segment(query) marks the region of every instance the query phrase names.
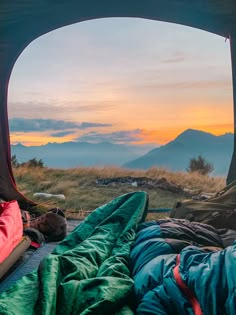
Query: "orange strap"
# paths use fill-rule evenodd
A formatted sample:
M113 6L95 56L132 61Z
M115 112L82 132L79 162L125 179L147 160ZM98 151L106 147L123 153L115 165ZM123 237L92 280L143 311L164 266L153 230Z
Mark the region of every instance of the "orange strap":
M180 263L180 255L178 254L176 258L176 265L174 269L173 270L173 274L178 286L187 298L191 305L194 313L196 315L203 315L203 313L202 311L199 303L193 292L190 290L182 279L180 273L179 269Z

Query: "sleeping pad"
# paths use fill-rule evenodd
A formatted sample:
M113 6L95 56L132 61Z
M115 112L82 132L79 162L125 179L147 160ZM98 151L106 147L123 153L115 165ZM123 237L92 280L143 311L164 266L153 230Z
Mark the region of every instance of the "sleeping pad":
M133 314L132 305L133 281L130 274L129 263L129 258L131 247L135 238L135 232L138 224L146 215L148 200L146 192L134 192L119 197L93 211L82 223L57 246L53 252L42 260L37 270L21 279L8 290L0 295L0 314L22 315L41 314L46 315L61 314L65 315L70 314Z
M228 229L217 229L211 226L202 223L192 222L182 219L163 219L156 221L145 222L139 225L134 246L131 252L131 263L135 289L136 303L136 314L181 315L226 315L236 315L236 231Z

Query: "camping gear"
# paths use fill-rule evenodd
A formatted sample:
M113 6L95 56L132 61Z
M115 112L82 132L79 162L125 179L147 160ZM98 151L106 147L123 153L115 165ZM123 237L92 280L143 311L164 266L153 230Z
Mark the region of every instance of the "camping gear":
M22 217L24 230L24 234L26 234L32 238L40 244L45 241L59 241L63 239L66 235L67 231L67 224L64 212L58 208L52 208L42 215L37 217L31 216L28 211L21 210Z
M235 293L236 279L235 268L236 256L236 231L227 229L217 229L209 225L177 219L168 219L139 223L143 221L147 213L148 197L145 192L135 192L118 197L107 204L96 209L46 257L42 259L37 270L25 276L16 282L11 288L0 295L0 314L4 315L43 314L128 314L157 314L210 315L217 314L236 315L236 297Z
M16 246L12 251L7 257L5 260L0 263L0 279L3 277L18 260L29 247L31 243L31 239L30 238L26 236L27 237L22 237L22 238Z
M23 225L21 216L21 212L17 201L5 202L2 200L0 204L0 280L8 271L20 257L25 250L30 246L30 239L27 237L23 237Z
M24 235L28 236L31 240L31 241L36 247L40 247L40 245L41 245L46 241L44 236L40 231L36 229L31 227L28 227L23 230Z
M48 256L41 262L38 271L23 278L10 290L2 294L0 300L0 314L92 314L133 314L132 303L133 281L128 267L129 253L135 234L136 226L145 212L148 197L142 192L117 198L108 205L99 208L94 212ZM26 47L38 37L60 27L86 20L104 17L138 17L183 24L211 32L230 39L232 67L234 110L236 106L236 31L235 27L236 5L234 0L192 1L187 0L143 1L120 0L88 1L28 1L20 2L15 0L9 1L2 0L0 14L0 97L0 196L8 201L15 200L26 210L36 203L23 196L17 189L12 171L7 106L8 84L13 67L17 59ZM167 260L157 267L173 266L177 276L185 282L192 292L191 284L195 283L202 288L207 301L208 296L207 287L212 303L212 307L217 307L218 300L226 298L225 309L221 314L235 315L234 271L235 267L235 244L223 250L212 253L202 253L203 249L186 246L180 255L180 265L175 252L169 265ZM156 305L162 314L166 314L165 307L174 303L169 298L168 294L178 294L174 297L182 303L181 314L185 314L189 310L193 313L189 303L177 285L178 279L169 271L170 278L163 277L163 273L159 273L163 281L163 288L169 288L166 298L156 294ZM195 206L186 204L171 214L175 216L184 216L184 207L188 207L193 215L190 219L208 220L207 216L211 217L216 209L212 210L204 217L200 217L202 203ZM236 179L236 145L235 145L227 180L228 184ZM201 311L203 304L200 293L197 311ZM194 270L197 265L198 279L194 279ZM211 219L210 223L219 224L219 219ZM229 224L229 219L223 222L224 226ZM218 310L214 308L212 314L217 314ZM236 144L236 132L234 132L234 143ZM210 202L219 205L219 200ZM222 287L222 297L218 294ZM210 206L209 200L204 206ZM12 218L15 212L12 208ZM232 210L229 208L231 219ZM215 289L216 295L211 294ZM222 211L219 216L223 218Z
M211 226L200 223L190 222L186 220L172 219L164 219L156 221L146 222L140 225L135 242L134 246L131 252L131 260L134 282L136 301L136 314L144 315L159 314L167 315L171 314L192 315L211 315L215 314L236 315L236 296L235 292L236 280L236 275L235 271L236 263L236 231L224 229L216 229Z
M32 242L31 240L30 246L25 253L23 253L18 261L14 265L10 270L4 277L4 278L0 280L0 293L4 292L13 285L16 281L20 279L24 276L37 269L40 263L44 257L52 252L59 242L45 242L45 239L41 244L39 237L43 235L39 231L32 228L27 228L30 232L30 239L38 244L40 243L40 247L32 246ZM67 219L67 230L70 234L82 221L75 219ZM31 230L37 231L37 234L32 234ZM25 229L24 232L25 235Z
M31 217L29 212L24 210L21 210L22 219L23 223L23 228L26 229L24 228L28 228L30 227L30 223Z
M203 201L187 200L176 203L173 208L170 214L170 218L187 219L190 221L206 223L211 225L217 228L221 228L236 229L236 181L234 181L224 189L216 194L214 197L207 199Z
M0 295L0 315L11 314L17 315L32 314L114 314L133 314L132 307L133 282L129 267L129 254L135 237L135 233L138 223L142 221L146 215L148 204L148 195L143 192L135 192L121 196L98 208L93 212L46 257L40 263L38 270L22 278L7 291Z
M18 244L21 240L23 235L23 226L20 209L17 201L12 201L10 202L6 202L0 203L0 263L2 263L9 255L12 251Z
M62 240L66 236L67 230L67 225L65 215L61 209L57 208L53 208L46 213L36 218L30 220L30 227L35 229L41 232L44 236L47 242L48 241L58 241Z

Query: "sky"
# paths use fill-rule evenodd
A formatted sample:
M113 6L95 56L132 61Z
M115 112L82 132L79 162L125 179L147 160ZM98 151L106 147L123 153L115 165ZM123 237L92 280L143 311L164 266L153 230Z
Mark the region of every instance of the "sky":
M155 146L162 145L172 140L179 134L189 128L202 130L218 135L233 131L233 104L230 50L229 41L217 35L185 26L168 23L135 18L108 18L82 22L55 30L33 41L23 52L14 66L9 85L8 98L9 105L8 110L12 144L21 143L28 146L45 144L49 142L83 141L96 142L106 141L123 144L151 144Z

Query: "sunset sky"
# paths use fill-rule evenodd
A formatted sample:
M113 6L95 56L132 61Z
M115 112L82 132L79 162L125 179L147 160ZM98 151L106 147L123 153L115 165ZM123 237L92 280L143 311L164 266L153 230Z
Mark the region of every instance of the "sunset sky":
M230 54L229 41L216 35L180 25L133 18L112 18L84 22L62 28L49 33L37 39L28 46L19 58L13 70L9 86L9 114L12 143L22 143L26 145L38 145L50 142L81 141L99 142L106 141L117 143L138 144L150 143L156 145L165 144L187 128L199 129L218 135L233 131L233 103Z

